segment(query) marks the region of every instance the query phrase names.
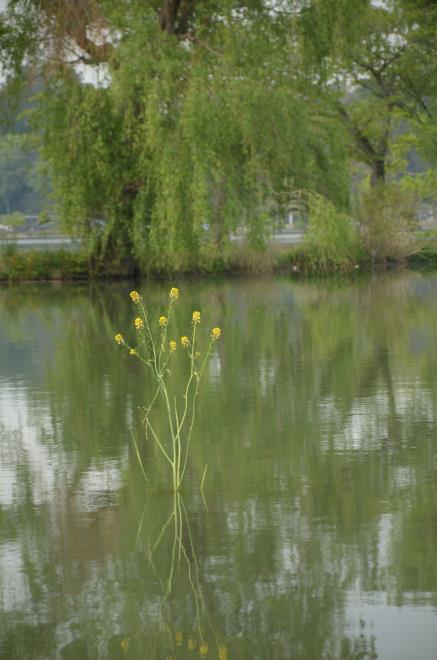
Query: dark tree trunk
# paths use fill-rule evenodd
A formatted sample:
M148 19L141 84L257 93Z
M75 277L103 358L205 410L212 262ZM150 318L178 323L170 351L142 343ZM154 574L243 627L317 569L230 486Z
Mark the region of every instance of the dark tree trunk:
M159 12L159 18L161 29L171 34L181 36L185 34L188 28L189 23L193 13L197 0L164 0L161 8Z
M371 165L371 185L374 186L385 182L385 158L374 159Z

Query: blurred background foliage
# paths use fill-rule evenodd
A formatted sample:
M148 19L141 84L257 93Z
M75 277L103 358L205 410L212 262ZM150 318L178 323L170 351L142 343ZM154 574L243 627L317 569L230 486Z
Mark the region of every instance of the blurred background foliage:
M3 59L5 109L30 83L33 87L31 114L26 114L50 178L52 209L70 231L85 238L88 251L95 259L124 258L142 270L180 268L207 263L218 250L225 255L233 232L243 233L251 247L262 248L268 235L283 222L297 189L320 195L335 207L338 220L352 207L357 188L368 186L375 197L387 182L416 192L418 206L435 195L436 165L435 115L437 107L436 45L437 7L426 0L393 0L376 6L368 0L320 0L272 2L261 0L209 2L168 0L130 1L95 0L59 1L9 0L0 18L0 49ZM28 210L33 192L28 174L35 155L29 156L25 168L15 152L4 153L12 138L6 138L0 159L12 163L20 184L20 210ZM4 208L15 208L16 185L3 178L0 201ZM41 197L31 203L42 206Z

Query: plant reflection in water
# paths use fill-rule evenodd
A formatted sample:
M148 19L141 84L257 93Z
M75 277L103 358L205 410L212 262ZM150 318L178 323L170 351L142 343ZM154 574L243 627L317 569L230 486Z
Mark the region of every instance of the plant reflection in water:
M168 659L179 657L187 650L196 652L203 657L210 654L220 660L228 660L228 648L215 630L212 618L209 613L200 579L199 565L190 524L189 513L180 492L175 491L172 496L172 504L171 511L154 541L146 540L147 556L152 572L160 586L161 594L157 616L156 636L150 649L159 657L158 651L165 644ZM179 607L176 599L180 598L184 599L183 608L192 610L192 628L184 632L174 625ZM147 503L138 528L137 545L144 533L143 526ZM162 558L165 553L165 548L171 548L169 559L162 566ZM191 605L187 608L186 596L191 597ZM185 581L185 588L181 590L181 581ZM156 561L159 556L160 565Z

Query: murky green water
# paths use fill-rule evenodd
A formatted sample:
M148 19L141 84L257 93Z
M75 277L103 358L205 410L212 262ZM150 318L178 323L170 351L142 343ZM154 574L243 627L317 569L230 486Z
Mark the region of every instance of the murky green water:
M142 434L139 406L147 402L151 388L138 363L116 346L112 336L131 322L130 285L12 288L0 290L0 657L8 659L186 658L257 659L381 658L385 660L433 660L437 652L437 276L402 273L352 283L294 283L284 280L181 283L176 334L183 334L193 309L201 309L207 326L220 325L224 333L209 364L201 394L188 474L181 500L167 490L167 468L153 443L142 443L142 456L155 485L153 491L145 486L129 433ZM169 286L153 284L140 288L155 315L162 311ZM205 486L206 509L198 486L206 463L208 468ZM181 375L184 363L176 355L174 377Z

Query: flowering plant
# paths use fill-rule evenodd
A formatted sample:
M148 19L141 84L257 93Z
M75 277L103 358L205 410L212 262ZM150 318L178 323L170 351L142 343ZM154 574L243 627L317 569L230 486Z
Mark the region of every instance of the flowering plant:
M130 292L130 298L138 310L134 323L139 341L136 347L130 346L121 333L117 333L114 338L117 344L125 347L130 355L138 359L152 372L155 388L150 404L144 408L145 416L146 434L150 433L165 458L171 467L173 488L176 492L180 489L187 466L192 432L196 413L196 403L201 379L207 362L214 345L221 335L221 328L215 327L210 331L208 345L202 359L200 353L197 349L198 329L202 319L201 312L196 310L192 314L191 333L181 336L179 344L189 357L189 365L188 374L182 392L182 406L176 395L172 404L169 393L170 364L173 354L177 351L178 343L175 338L167 338L174 305L179 298L179 289L173 286L169 292L167 312L157 318L156 323L152 322L141 295L136 291ZM168 417L169 441L159 437L151 422L151 412L160 397L163 403ZM136 452L144 477L147 477L137 444L134 438Z

